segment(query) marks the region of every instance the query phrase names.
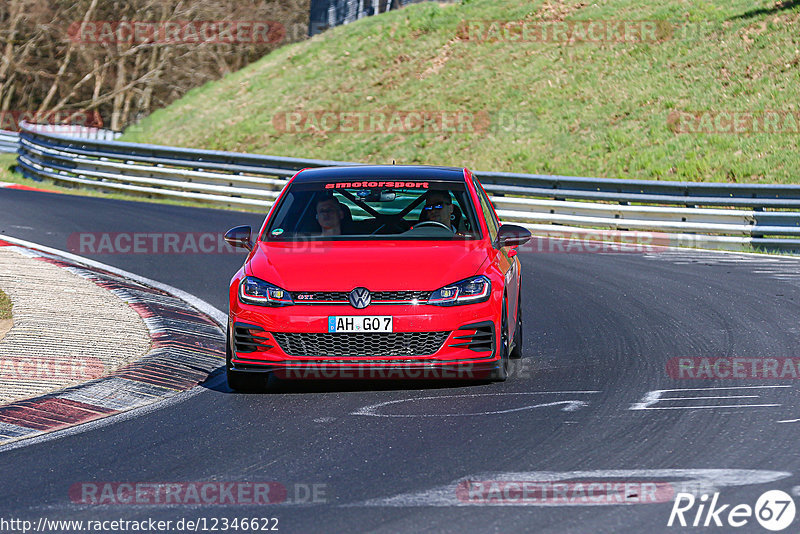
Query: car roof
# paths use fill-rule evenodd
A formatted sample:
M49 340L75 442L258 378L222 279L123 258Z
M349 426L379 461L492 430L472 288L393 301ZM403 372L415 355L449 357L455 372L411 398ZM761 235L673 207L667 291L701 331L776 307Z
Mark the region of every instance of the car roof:
M423 179L433 181L447 181L465 183L464 168L452 167L394 165L364 165L360 166L322 167L303 170L296 175L294 181L303 183L320 182L325 182L333 180L346 180L371 178L400 179Z

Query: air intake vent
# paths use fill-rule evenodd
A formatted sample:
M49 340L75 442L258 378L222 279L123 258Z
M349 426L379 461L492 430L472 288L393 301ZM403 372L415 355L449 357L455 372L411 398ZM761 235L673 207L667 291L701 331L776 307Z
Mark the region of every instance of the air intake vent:
M234 328L234 351L240 353L249 353L269 350L274 346L267 343L271 341L266 331L262 328L257 326L244 324L236 324Z
M448 347L459 348L464 348L478 352L494 351L494 325L490 322L484 322L460 327L453 338L456 343L451 343Z

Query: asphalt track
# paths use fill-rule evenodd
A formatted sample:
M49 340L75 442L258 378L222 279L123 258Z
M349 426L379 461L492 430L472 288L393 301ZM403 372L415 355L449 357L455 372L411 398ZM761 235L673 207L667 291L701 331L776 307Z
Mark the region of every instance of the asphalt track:
M797 357L800 344L800 263L794 260L689 251L654 254L523 254L525 339L523 363L507 383L466 387L462 384L349 384L317 385L265 394L234 394L217 378L199 394L142 415L77 434L0 453L0 518L102 519L278 517L281 532L671 532L698 528L667 528L672 503L546 506L514 502L501 506L460 502L453 489L459 480L544 480L562 477L583 481L634 480L693 484L700 480L709 491L719 491L721 503L753 505L764 491L778 489L796 494L800 481L800 398L797 380L675 380L666 371L667 360L676 357ZM73 232L222 232L238 223L259 227L263 217L249 214L0 189L0 232L63 250ZM275 481L287 486L325 484L326 503L243 506L75 505L69 500L69 487L83 481L110 482ZM231 254L141 255L89 255L89 257L183 289L226 311L226 284L243 259ZM741 387L757 388L666 392L660 396L682 400L643 402L649 391ZM765 532L752 518L740 531Z

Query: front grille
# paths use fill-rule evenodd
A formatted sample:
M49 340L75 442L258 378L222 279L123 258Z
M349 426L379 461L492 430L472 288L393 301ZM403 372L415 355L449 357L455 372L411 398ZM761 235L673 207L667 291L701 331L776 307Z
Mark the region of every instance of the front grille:
M319 302L348 302L348 292L333 292L329 291L307 292L301 291L299 292L292 292L291 296L294 301L300 303L308 301Z
M308 303L349 303L349 292L319 291L298 291L290 293L293 300L296 304ZM372 303L385 302L410 302L414 301L423 302L427 302L433 292L427 291L405 291L379 291L371 293L371 297Z
M292 356L315 357L369 357L374 356L391 357L432 355L440 349L448 336L449 332L421 332L419 333L272 333L273 336L282 350Z
M272 345L266 344L270 341L266 332L263 328L257 326L244 324L236 324L234 328L234 348L235 352L244 353L249 353L268 350L272 348Z
M422 302L427 302L433 292L415 291L380 291L372 294L372 301L411 301L416 300Z

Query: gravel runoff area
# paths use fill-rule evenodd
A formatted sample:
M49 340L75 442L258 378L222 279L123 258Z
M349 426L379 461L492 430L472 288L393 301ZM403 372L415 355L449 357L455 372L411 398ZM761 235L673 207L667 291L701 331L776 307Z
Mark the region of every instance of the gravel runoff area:
M148 329L137 312L117 296L86 279L65 269L28 255L22 248L0 246L0 286L13 302L13 326L0 341L0 404L40 395L100 377L142 357L149 350L151 341Z

